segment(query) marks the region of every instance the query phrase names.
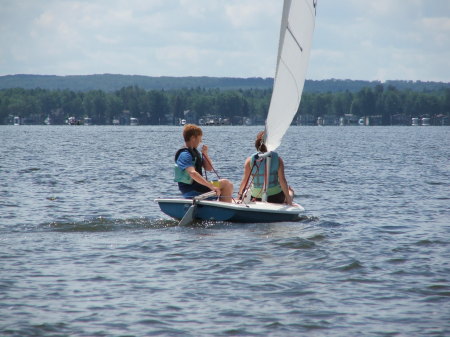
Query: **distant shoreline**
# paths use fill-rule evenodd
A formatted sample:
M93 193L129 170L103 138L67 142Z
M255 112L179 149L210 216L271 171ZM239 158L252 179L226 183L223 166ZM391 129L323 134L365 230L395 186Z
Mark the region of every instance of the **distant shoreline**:
M255 78L251 79L195 77L178 78L112 75L73 76L64 77L56 76L16 75L8 77L0 77L0 124L57 125L69 124L76 125L181 125L187 123L206 125L263 125L269 108L272 90L272 79ZM450 83L399 81L376 82L344 80L333 80L313 81L307 80L298 111L292 123L300 125L363 125L367 126L382 125L450 125ZM79 89L64 89L70 85ZM1 88L1 83L12 88ZM164 88L150 88L157 86Z

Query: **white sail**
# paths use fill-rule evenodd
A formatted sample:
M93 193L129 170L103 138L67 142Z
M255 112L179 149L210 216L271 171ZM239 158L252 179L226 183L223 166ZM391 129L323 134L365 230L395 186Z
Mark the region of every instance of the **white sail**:
M309 57L312 44L312 37L315 24L316 0L284 0L276 72L273 91L268 114L266 121L266 136L265 143L268 151L273 151L279 146L283 137L290 125L298 109L303 89Z

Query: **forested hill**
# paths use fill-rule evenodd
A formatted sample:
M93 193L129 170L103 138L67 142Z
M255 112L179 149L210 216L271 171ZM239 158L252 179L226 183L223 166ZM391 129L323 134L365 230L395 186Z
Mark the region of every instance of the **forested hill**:
M186 88L251 89L264 89L271 88L273 84L273 78L232 78L210 77L156 77L132 75L100 74L98 75L77 75L67 76L45 75L12 75L0 76L0 89L17 88L32 89L37 88L53 90L63 89L85 92L93 90L100 90L108 92L119 90L124 87L135 86L147 90L165 90ZM306 80L304 92L309 93L343 92L347 91L356 92L365 87L372 88L380 84L387 86L391 85L400 90L425 91L432 91L450 87L450 83L413 81L388 81L384 82L374 81L329 79L331 80Z

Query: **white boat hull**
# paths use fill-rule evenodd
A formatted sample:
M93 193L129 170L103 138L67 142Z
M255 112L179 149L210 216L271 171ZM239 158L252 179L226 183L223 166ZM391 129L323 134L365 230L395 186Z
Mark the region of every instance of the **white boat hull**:
M293 205L277 204L261 202L251 202L247 204L228 203L208 200L201 200L196 203L197 207L194 217L198 220L203 220L222 221L244 223L262 223L292 221L298 221L300 213L304 213L304 208L299 205ZM164 213L175 219L182 219L184 215L192 204L192 199L155 199Z

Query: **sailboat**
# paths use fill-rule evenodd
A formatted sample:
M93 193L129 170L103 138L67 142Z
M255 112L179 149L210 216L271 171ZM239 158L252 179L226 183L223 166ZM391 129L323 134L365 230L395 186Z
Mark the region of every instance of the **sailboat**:
M266 157L266 163L270 166L270 153L278 148L298 109L303 89L310 52L312 44L312 39L315 23L317 0L284 0L282 16L275 78L273 90L265 126L265 142L268 152L260 155ZM181 219L180 224L189 222L193 219L223 221L247 223L294 221L299 219L300 213L304 212L304 208L296 203L292 205L268 203L264 195L261 201L247 201L243 200L237 203L227 203L209 199L215 192L210 192L192 199L155 199L162 211L166 214L176 219Z

